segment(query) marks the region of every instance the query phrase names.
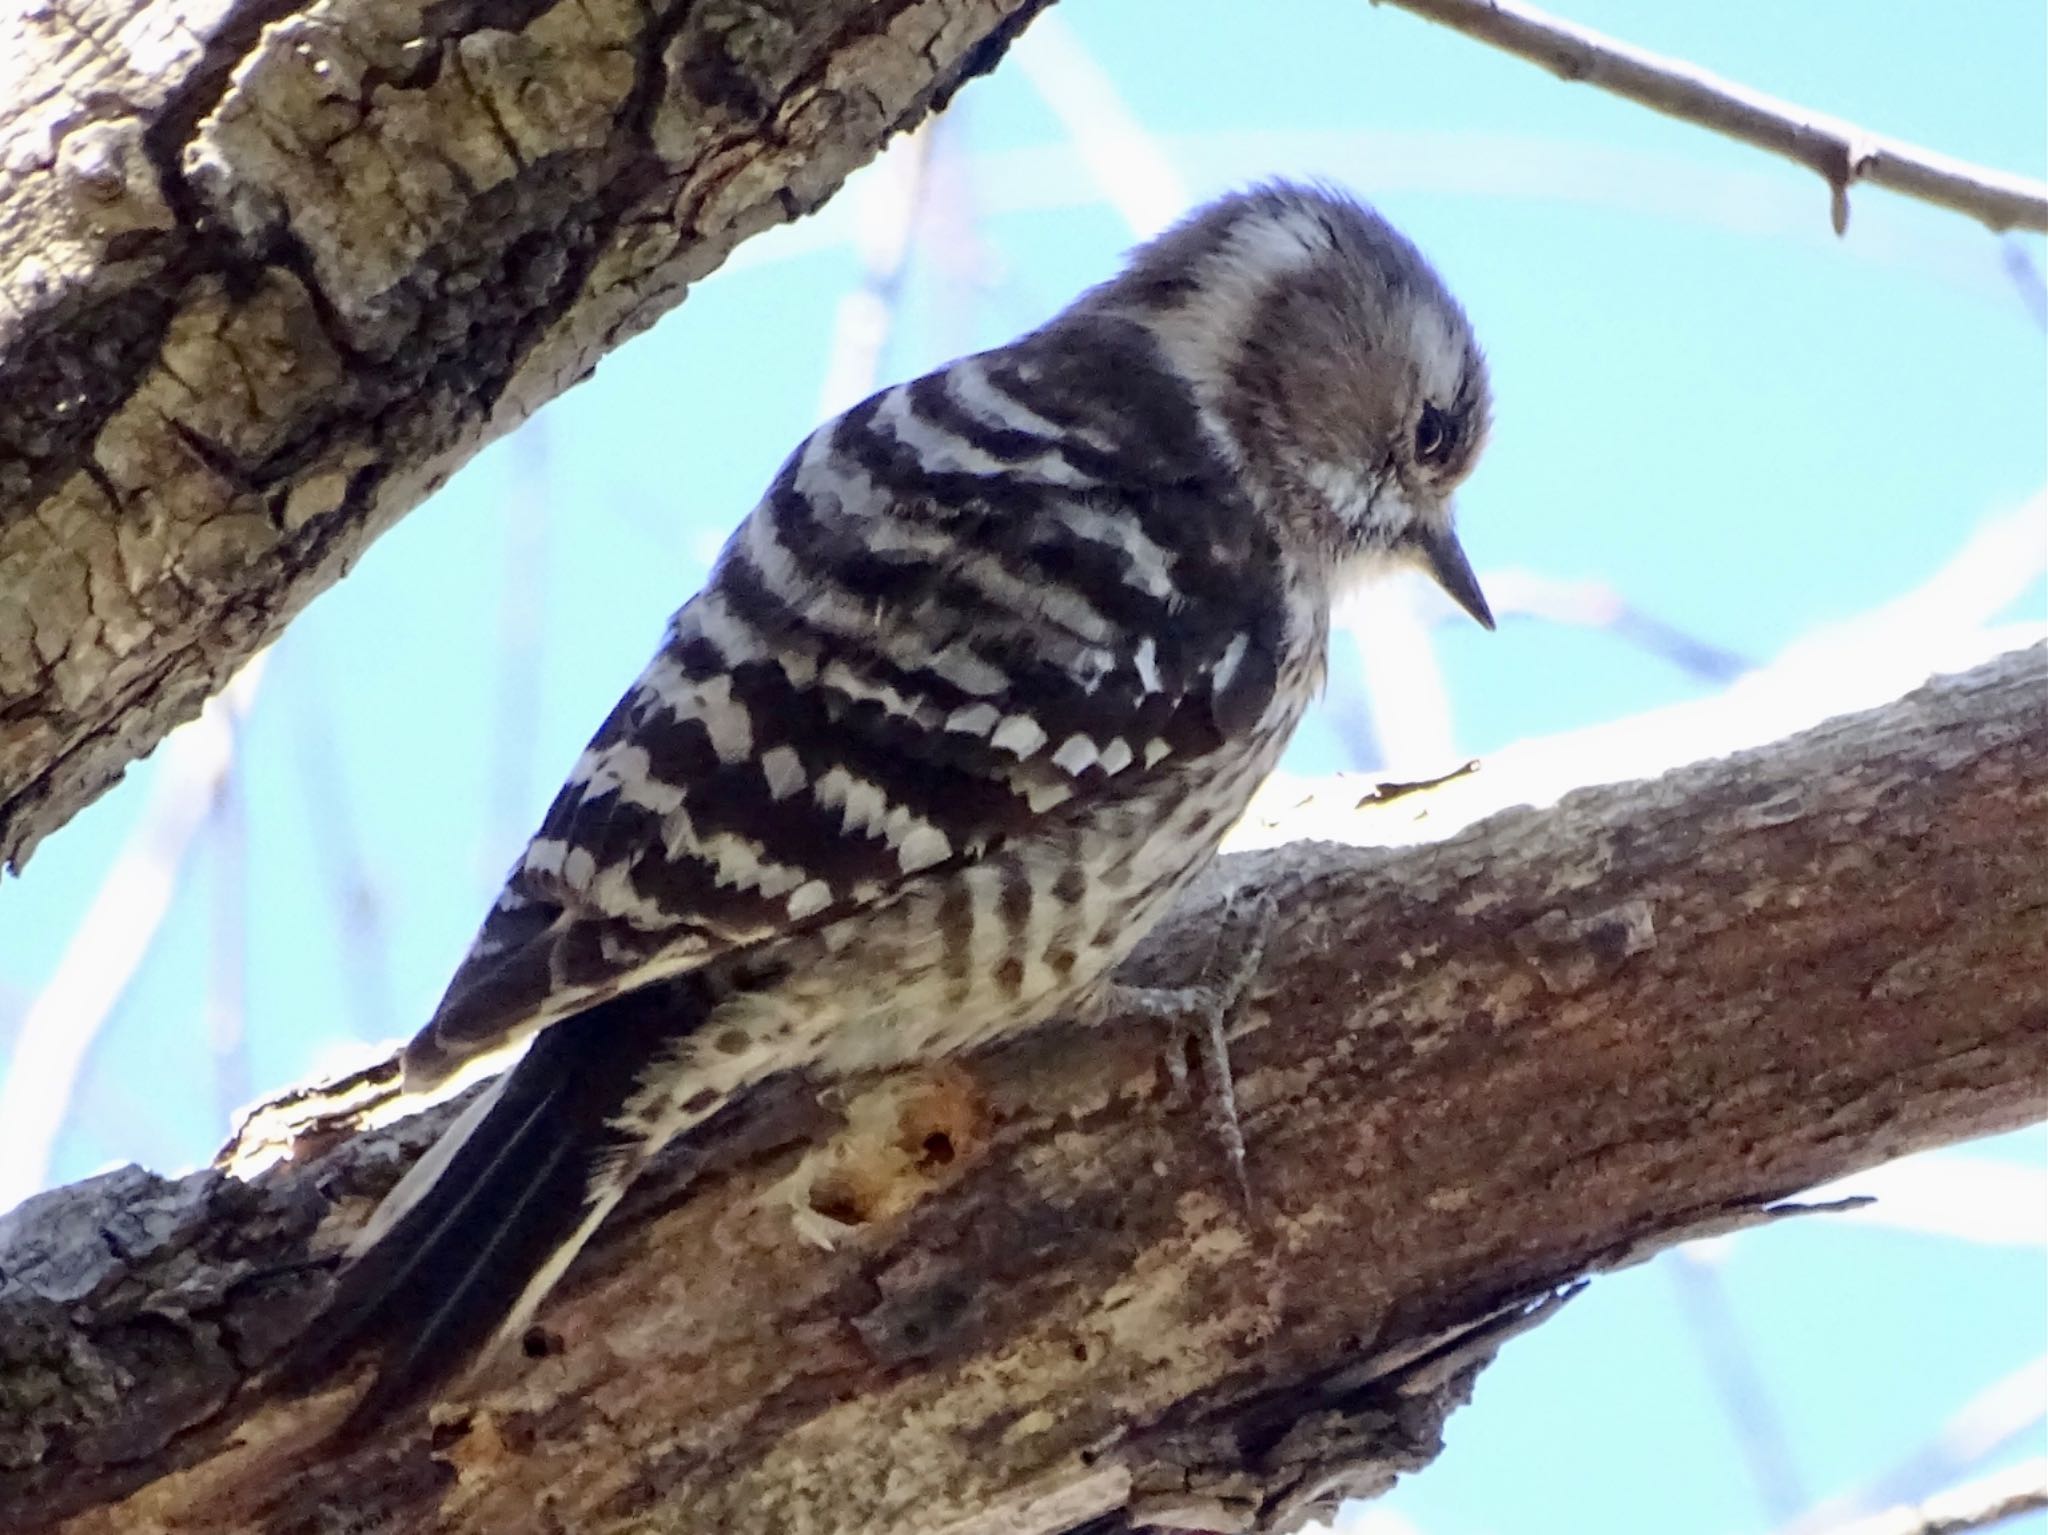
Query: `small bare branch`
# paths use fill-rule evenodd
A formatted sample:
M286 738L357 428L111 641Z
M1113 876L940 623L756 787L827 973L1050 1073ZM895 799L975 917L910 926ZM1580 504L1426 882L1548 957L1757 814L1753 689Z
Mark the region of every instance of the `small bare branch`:
M1704 70L1559 20L1513 0L1374 0L1399 7L1545 67L1565 80L1587 82L1672 117L1697 124L1801 164L1821 175L1832 190L1832 221L1838 235L1847 229L1849 187L1859 180L1971 216L1997 232L2016 229L2048 233L2048 183L1979 166L1881 135L1720 78Z
M1993 1529L2023 1515L2048 1510L2048 1461L2038 1459L1982 1477L1918 1504L1893 1509L1839 1528L1835 1535L1968 1535Z

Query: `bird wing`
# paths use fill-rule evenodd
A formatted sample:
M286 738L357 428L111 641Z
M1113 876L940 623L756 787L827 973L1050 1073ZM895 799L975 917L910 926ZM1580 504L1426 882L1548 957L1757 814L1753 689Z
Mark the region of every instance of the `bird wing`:
M1193 405L1141 338L1119 332L1081 348L1091 367L1022 343L884 392L819 430L792 458L723 553L707 588L676 614L656 656L595 735L512 874L434 1017L407 1050L407 1079L424 1084L605 997L702 966L718 956L894 898L907 884L985 855L1002 841L1146 785L1256 727L1271 703L1287 634L1278 546L1201 430Z

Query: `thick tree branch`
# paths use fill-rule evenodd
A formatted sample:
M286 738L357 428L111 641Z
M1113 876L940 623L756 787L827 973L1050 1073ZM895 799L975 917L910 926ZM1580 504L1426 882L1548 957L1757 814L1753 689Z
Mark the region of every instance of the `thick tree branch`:
M33 846L177 724L387 527L475 452L647 326L747 235L816 207L854 167L992 61L1044 0L124 0L79 8L38 1L0 11L0 591L0 865L21 863Z
M357 1221L448 1111L361 1136L248 1184L211 1173L168 1184L133 1170L43 1197L0 1225L0 1529L63 1518L67 1533L643 1530L941 1532L1253 1528L1426 1462L1480 1363L1573 1280L1699 1232L1748 1223L1795 1191L1914 1149L2021 1124L2048 1111L2048 738L2038 647L1761 751L1499 817L1439 845L1396 853L1308 843L1225 861L1207 892L1139 958L1137 979L1187 978L1205 949L1203 906L1229 880L1271 892L1287 917L1235 1055L1257 1207L1243 1213L1198 1110L1165 1100L1155 1041L1140 1030L1051 1028L993 1052L824 1094L785 1080L664 1161L606 1228L515 1360L433 1415L348 1451L314 1442L343 1400L268 1401L246 1381L314 1302L325 1279L298 1261ZM798 1235L828 1219L847 1228L829 1253Z
M1691 64L1650 52L1510 0L1373 0L1404 9L1540 65L1567 81L1584 81L1672 117L1688 121L1804 165L1822 177L1832 191L1831 216L1838 235L1847 229L1849 186L1860 180L1975 218L1996 232L2014 229L2048 233L2048 185L2032 179L1976 165L1894 139L1722 79Z

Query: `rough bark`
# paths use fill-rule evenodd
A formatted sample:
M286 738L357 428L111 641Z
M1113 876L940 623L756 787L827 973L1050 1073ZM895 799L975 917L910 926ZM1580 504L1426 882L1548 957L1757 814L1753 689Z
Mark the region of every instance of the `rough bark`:
M148 750L455 467L657 318L747 235L816 207L858 163L988 65L1045 0L95 0L27 0L0 13L0 752L0 865L11 864Z
M326 1283L303 1259L352 1227L448 1112L358 1136L245 1184L216 1171L169 1183L132 1170L46 1196L0 1224L0 1528L61 1520L66 1532L840 1531L903 1535L1279 1525L1340 1490L1372 1491L1436 1454L1439 1428L1493 1348L1576 1280L1694 1233L1754 1221L1795 1191L1912 1150L2021 1124L2048 1107L2048 719L2038 647L1761 751L1495 818L1444 843L1398 852L1306 843L1234 859L1136 963L1151 980L1196 973L1222 881L1269 890L1287 916L1234 1047L1256 1205L1243 1211L1201 1114L1162 1090L1157 1041L1142 1030L1058 1027L963 1060L827 1092L786 1080L661 1163L599 1237L514 1359L447 1404L348 1450L315 1441L345 1398L271 1401L248 1382ZM831 1252L802 1240L796 1208L848 1227Z

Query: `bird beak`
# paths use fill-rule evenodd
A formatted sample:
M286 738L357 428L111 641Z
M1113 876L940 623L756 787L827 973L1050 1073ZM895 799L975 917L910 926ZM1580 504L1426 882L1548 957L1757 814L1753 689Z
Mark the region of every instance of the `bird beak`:
M1439 529L1420 528L1411 537L1426 571L1457 604L1487 630L1495 630L1495 621L1468 559L1450 527L1445 526Z

